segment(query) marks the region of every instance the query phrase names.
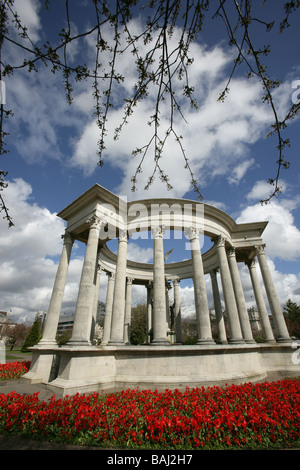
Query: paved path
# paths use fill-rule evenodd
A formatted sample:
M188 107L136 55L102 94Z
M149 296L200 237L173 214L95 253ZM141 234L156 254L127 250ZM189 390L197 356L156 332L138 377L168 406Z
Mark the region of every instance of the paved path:
M8 381L0 382L0 393L6 394L14 391L18 393L23 394L30 395L35 393L39 393L39 400L47 400L56 394L52 391L48 390L45 385L41 384L27 384L20 380L10 380Z

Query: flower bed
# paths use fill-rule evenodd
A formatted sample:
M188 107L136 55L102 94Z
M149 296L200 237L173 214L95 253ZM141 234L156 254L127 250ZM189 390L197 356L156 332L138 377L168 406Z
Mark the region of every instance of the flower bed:
M300 381L295 378L271 383L235 385L223 387L204 387L191 389L160 392L154 391L129 390L103 396L96 393L88 395L77 395L60 399L52 398L46 402L38 400L38 394L26 396L12 392L6 395L0 393L0 433L7 432L50 441L87 445L124 448L159 449L241 449L294 447L300 444Z
M0 381L7 380L15 379L28 372L30 365L31 361L16 361L18 362L14 362L6 364L0 364Z

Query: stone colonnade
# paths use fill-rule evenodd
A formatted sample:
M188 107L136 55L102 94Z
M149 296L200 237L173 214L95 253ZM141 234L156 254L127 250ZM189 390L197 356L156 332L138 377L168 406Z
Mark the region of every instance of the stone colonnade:
M215 249L217 258L217 267L210 271L215 311L218 330L218 343L224 344L228 342L234 344L254 343L236 257L236 248L224 238L220 235L214 238ZM89 219L89 228L74 320L73 333L68 345L76 347L92 345L92 334L98 297L101 267L98 260L100 246L99 237L102 222L99 217L94 216ZM130 343L131 290L135 278L127 276L127 253L128 235L126 229L118 233L118 251L115 272L107 272L108 280L103 345L120 346ZM168 331L170 327L170 321L163 244L164 230L163 226L152 227L153 249L153 277L144 283L147 289L147 306L148 340L151 345L169 345ZM202 256L199 240L199 232L192 225L188 231L191 251L192 275L194 286L195 305L198 341L199 345L213 345L213 343ZM64 238L64 243L51 299L40 346L48 347L54 344L73 242L72 234L66 231ZM276 341L285 342L290 340L288 332L270 273L264 250L263 243L252 247L257 258L276 330ZM266 342L275 342L274 336L258 277L253 255L245 261L248 266L264 336ZM179 277L172 279L174 291L173 322L176 343L182 343ZM229 337L227 339L222 311L217 276L219 271L229 329Z

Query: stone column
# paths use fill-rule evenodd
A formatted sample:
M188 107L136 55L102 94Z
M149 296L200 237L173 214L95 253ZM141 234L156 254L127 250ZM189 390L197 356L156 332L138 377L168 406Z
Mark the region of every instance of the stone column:
M190 241L192 261L194 290L196 314L198 333L198 337L197 344L214 344L212 336L207 296L205 280L199 240L199 231L190 226L188 234Z
M244 343L242 336L238 313L234 292L227 258L225 246L225 238L219 235L215 241L217 249L222 285L223 289L223 293L228 319L230 331L231 336L229 342L232 343Z
M277 341L280 342L291 342L282 311L273 282L269 268L264 251L265 245L260 245L255 247L257 256L259 263L263 280L265 287L271 311L274 321L278 336Z
M96 274L95 284L94 303L92 313L91 335L90 339L92 344L93 343L97 318L98 309L99 291L100 286L101 270L102 272L101 267L98 260L97 259Z
M149 344L151 341L152 327L152 306L153 288L153 284L152 282L148 282L150 283L146 286L147 290L147 335L146 342Z
M254 260L246 262L246 264L248 267L251 279L253 289L257 307L261 323L262 328L266 342L275 342L273 333L266 307L260 285L256 270L255 261Z
M169 293L169 289L171 289L171 287L166 279L165 283L165 287L166 305L166 331L170 331L171 327L171 318L170 312Z
M174 317L175 333L176 343L182 343L182 334L181 313L181 306L180 291L179 287L180 279L175 279L174 281L173 279L174 293Z
M109 341L109 345L124 345L124 329L125 307L126 279L127 255L127 249L128 239L126 230L120 230L119 237L117 261L116 267L114 295L112 316L111 337Z
M106 304L105 313L104 326L102 343L100 344L104 345L107 344L110 338L111 334L111 324L112 316L113 298L114 288L115 274L113 273L107 273L108 277L107 293L106 298Z
M153 337L151 343L153 345L168 345L169 343L167 338L166 325L166 305L165 284L164 261L163 239L164 229L162 226L152 227L153 245L153 288Z
M75 314L72 337L67 344L70 346L86 346L91 344L90 341L91 326L93 301L95 292L95 277L97 258L100 227L101 226L100 219L94 214L88 221L90 226L86 249L83 265L80 283Z
M236 258L235 249L236 248L232 247L227 250L228 256L228 261L231 274L234 292L240 321L242 333L244 340L248 343L255 343L253 337L247 308L242 285L238 268Z
M126 291L125 312L124 333L124 340L125 344L130 344L130 335L131 317L131 313L132 293L132 285L133 279L129 278L127 278L126 287Z
M48 311L47 314L44 327L43 336L38 345L56 345L56 336L63 297L67 276L71 253L74 240L68 231L62 237L64 240L62 251L58 267L53 289Z
M218 271L214 270L210 272L212 287L214 303L216 318L218 330L218 337L219 343L223 344L227 344L227 338L224 320L221 304L218 284L217 279L217 272Z

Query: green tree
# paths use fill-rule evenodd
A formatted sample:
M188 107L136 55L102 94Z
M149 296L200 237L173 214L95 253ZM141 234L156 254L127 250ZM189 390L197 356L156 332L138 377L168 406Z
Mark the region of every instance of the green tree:
M136 345L145 343L147 336L147 304L140 304L132 308L131 321L130 340L131 344Z
M31 347L37 344L40 340L42 336L41 329L40 320L41 319L37 317L34 322L26 338L22 348L22 352L28 352L30 347Z
M67 343L70 339L72 335L72 328L68 328L70 329L63 330L57 337L57 344L59 345L63 345Z
M296 338L300 338L300 306L295 302L294 302L290 299L288 299L286 303L283 308L283 309L288 330L291 336L295 336Z
M197 334L197 325L196 316L194 315L190 315L183 318L182 319L182 338L183 344L196 344L198 339Z

